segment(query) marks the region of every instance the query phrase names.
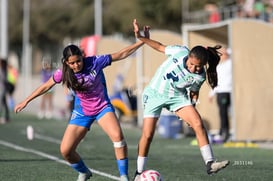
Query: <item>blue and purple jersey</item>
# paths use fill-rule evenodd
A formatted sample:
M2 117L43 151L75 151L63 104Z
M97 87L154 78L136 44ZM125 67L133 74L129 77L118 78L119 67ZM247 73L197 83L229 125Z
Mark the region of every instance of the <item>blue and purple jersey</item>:
M75 74L79 82L84 81L83 86L86 90L82 91L75 91L75 97L74 110L79 114L90 116L96 115L102 111L107 105L111 104L107 93L106 80L102 69L111 64L111 55L102 55L98 56L87 57L83 59L83 70ZM62 71L63 70L59 69L54 72L53 78L56 83L62 83Z

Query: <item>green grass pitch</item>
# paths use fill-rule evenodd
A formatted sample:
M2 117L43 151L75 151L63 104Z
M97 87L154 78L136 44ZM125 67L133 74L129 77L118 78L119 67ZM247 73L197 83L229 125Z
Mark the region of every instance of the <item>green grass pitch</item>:
M62 136L67 124L67 121L51 120L39 120L34 116L22 113L18 114L12 114L12 121L7 124L0 125L0 181L7 181L74 181L77 177L77 173L68 166L61 156L59 150L59 146ZM245 181L255 181L259 180L266 181L271 181L273 177L273 163L272 150L259 148L225 148L221 145L213 145L214 154L218 160L228 159L231 163L227 168L212 176L208 176L198 147L189 145L193 137L189 137L178 139L165 139L156 133L150 151L147 169L154 169L160 172L165 181ZM78 148L78 151L87 165L95 171L91 180L101 181L117 180L118 173L112 144L108 137L97 124L93 124L91 129ZM130 176L132 178L136 167L137 145L141 132L139 128L122 125L128 146L129 154L129 170ZM34 129L36 136L32 141L27 140L26 133L26 127L31 124Z

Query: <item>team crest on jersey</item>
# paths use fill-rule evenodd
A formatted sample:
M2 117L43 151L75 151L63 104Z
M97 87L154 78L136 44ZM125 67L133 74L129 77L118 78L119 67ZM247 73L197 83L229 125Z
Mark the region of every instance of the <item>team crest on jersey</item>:
M190 84L194 82L194 77L190 76L188 77L187 77L186 81Z

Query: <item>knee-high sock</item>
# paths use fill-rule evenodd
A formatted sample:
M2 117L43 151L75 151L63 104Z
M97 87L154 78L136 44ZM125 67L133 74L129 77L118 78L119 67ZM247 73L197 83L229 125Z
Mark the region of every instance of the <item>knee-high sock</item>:
M117 160L117 163L120 174L120 176L124 175L128 175L128 158L124 158L126 159Z
M212 149L210 144L206 145L205 145L200 148L201 154L206 165L209 161L213 161L215 160Z
M138 156L137 161L137 171L138 173L142 173L145 169L147 158L147 157Z
M88 168L86 166L82 160L82 159L77 163L71 164L71 167L78 172L85 173Z

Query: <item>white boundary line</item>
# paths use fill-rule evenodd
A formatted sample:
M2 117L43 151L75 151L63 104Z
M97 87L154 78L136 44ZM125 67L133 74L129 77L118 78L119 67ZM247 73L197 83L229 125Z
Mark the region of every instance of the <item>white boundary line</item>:
M36 150L22 147L18 145L16 145L12 143L1 140L0 141L0 145L2 145L16 150L25 152L34 154L57 162L60 163L70 166L70 164L66 161L64 160L49 154ZM89 168L92 172L98 175L99 175L115 180L120 180L120 178L113 175L109 174L99 171L92 169Z
M50 137L38 134L39 133L35 133L34 135L34 139L37 139L49 142L58 144L59 146L61 144L61 140L60 140Z

